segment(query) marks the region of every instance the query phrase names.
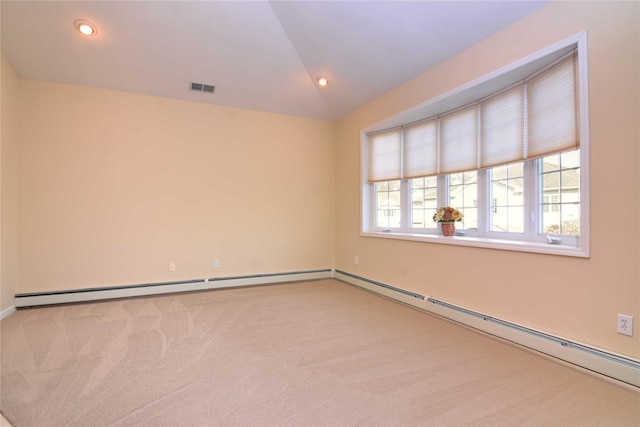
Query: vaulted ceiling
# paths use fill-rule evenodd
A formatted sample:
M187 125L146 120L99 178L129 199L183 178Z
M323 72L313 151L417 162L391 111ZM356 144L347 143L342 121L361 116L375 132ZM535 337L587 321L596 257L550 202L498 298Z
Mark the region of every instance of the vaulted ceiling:
M57 82L322 119L336 119L468 48L514 22L546 5L546 1L177 1L1 1L1 40L2 50L18 75L23 78ZM98 35L84 38L75 30L74 21L84 18L98 27ZM189 91L190 81L215 85L214 94ZM327 77L329 85L321 88L316 81L319 76Z

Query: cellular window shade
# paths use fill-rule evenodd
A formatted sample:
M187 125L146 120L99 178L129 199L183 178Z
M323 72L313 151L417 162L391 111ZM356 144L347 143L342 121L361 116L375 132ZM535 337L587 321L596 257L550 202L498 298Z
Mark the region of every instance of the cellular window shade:
M528 138L525 157L530 158L541 157L548 154L579 147L577 80L577 55L571 56L531 79L527 84Z
M481 156L480 167L489 167L522 160L524 156L524 83L485 101L480 104L481 128Z
M369 182L447 174L497 166L519 161L538 158L560 152L580 148L579 121L578 57L575 51L547 66L515 86L505 88L468 106L440 114L439 118L403 126L405 130L393 129L369 134Z
M472 170L478 168L478 144L477 105L474 104L445 116L440 119L440 168L439 173L444 174Z
M375 182L401 179L401 129L392 129L394 130L385 131L368 135L369 147L369 171L368 182Z
M404 169L403 178L414 178L428 176L437 174L438 156L438 124L436 119L408 126L404 130L404 156L403 167Z

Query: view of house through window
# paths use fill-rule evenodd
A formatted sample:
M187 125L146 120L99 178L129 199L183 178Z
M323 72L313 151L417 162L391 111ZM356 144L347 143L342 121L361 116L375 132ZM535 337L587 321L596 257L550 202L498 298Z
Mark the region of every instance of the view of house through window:
M542 159L542 169L540 180L542 200L541 201L542 219L541 223L542 233L578 236L580 235L580 166L579 149L575 151L549 156Z
M490 222L490 230L496 232L506 232L523 233L525 228L524 211L525 194L524 185L524 162L520 162L504 166L496 167L490 170L490 213L491 217Z
M456 173L448 176L448 203L441 203L441 205L450 205L455 207L463 213L463 218L462 223L458 225L460 229L474 230L478 229L478 171L469 171L471 172Z
M411 179L409 184L411 191L411 229L437 231L437 225L432 218L438 206L451 205L463 212L463 221L457 225L458 229L477 231L479 227L479 183L488 186L488 214L485 218L490 232L524 233L527 221L525 209L525 198L531 198L530 203L540 208L540 234L580 236L580 182L579 149L530 161L531 169L540 171L533 179L539 179L539 186L525 184L527 179L524 172L526 161L489 169L485 171L474 171L451 174L439 179L435 176ZM401 194L402 180L376 182L376 196L377 227L387 230L401 228L402 199ZM438 182L446 188L446 198L438 199ZM526 194L525 188L540 188L539 195Z
M376 186L376 227L386 229L396 228L400 227L401 223L400 181L397 180L378 183Z
M433 215L438 206L437 201L437 177L425 177L411 180L412 196L412 228L420 228L435 229L436 225L433 220Z

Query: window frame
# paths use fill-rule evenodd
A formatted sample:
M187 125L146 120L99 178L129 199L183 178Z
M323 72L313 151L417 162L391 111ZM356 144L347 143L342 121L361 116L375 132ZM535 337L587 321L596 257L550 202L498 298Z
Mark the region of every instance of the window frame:
M384 121L361 131L361 236L476 247L589 258L589 141L587 32L584 31L502 68ZM490 191L487 169L478 169L478 221L485 221L477 227L485 229L481 236L473 230L467 230L452 237L445 237L431 228L413 228L411 223L412 208L410 179L401 179L401 228L385 229L375 227L376 213L374 184L368 182L368 133L416 121L430 116L437 106L466 99L489 87L495 88L511 75L544 60L574 45L578 53L578 72L580 155L580 236L561 236L561 242L547 240L547 236L538 232L542 219L542 200L532 201L540 195L540 178L541 160L525 160L523 173L526 196L524 202L525 215L524 222L524 233L489 232L488 196ZM448 200L448 175L441 175L437 177L438 187L438 200ZM536 226L533 230L527 219L530 214Z

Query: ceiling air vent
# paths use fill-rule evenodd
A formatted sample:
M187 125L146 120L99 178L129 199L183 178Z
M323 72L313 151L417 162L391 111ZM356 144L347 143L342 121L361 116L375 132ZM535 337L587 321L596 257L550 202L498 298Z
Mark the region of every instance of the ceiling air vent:
M215 86L202 83L192 82L190 82L190 90L193 91L209 93L213 94L215 90Z

